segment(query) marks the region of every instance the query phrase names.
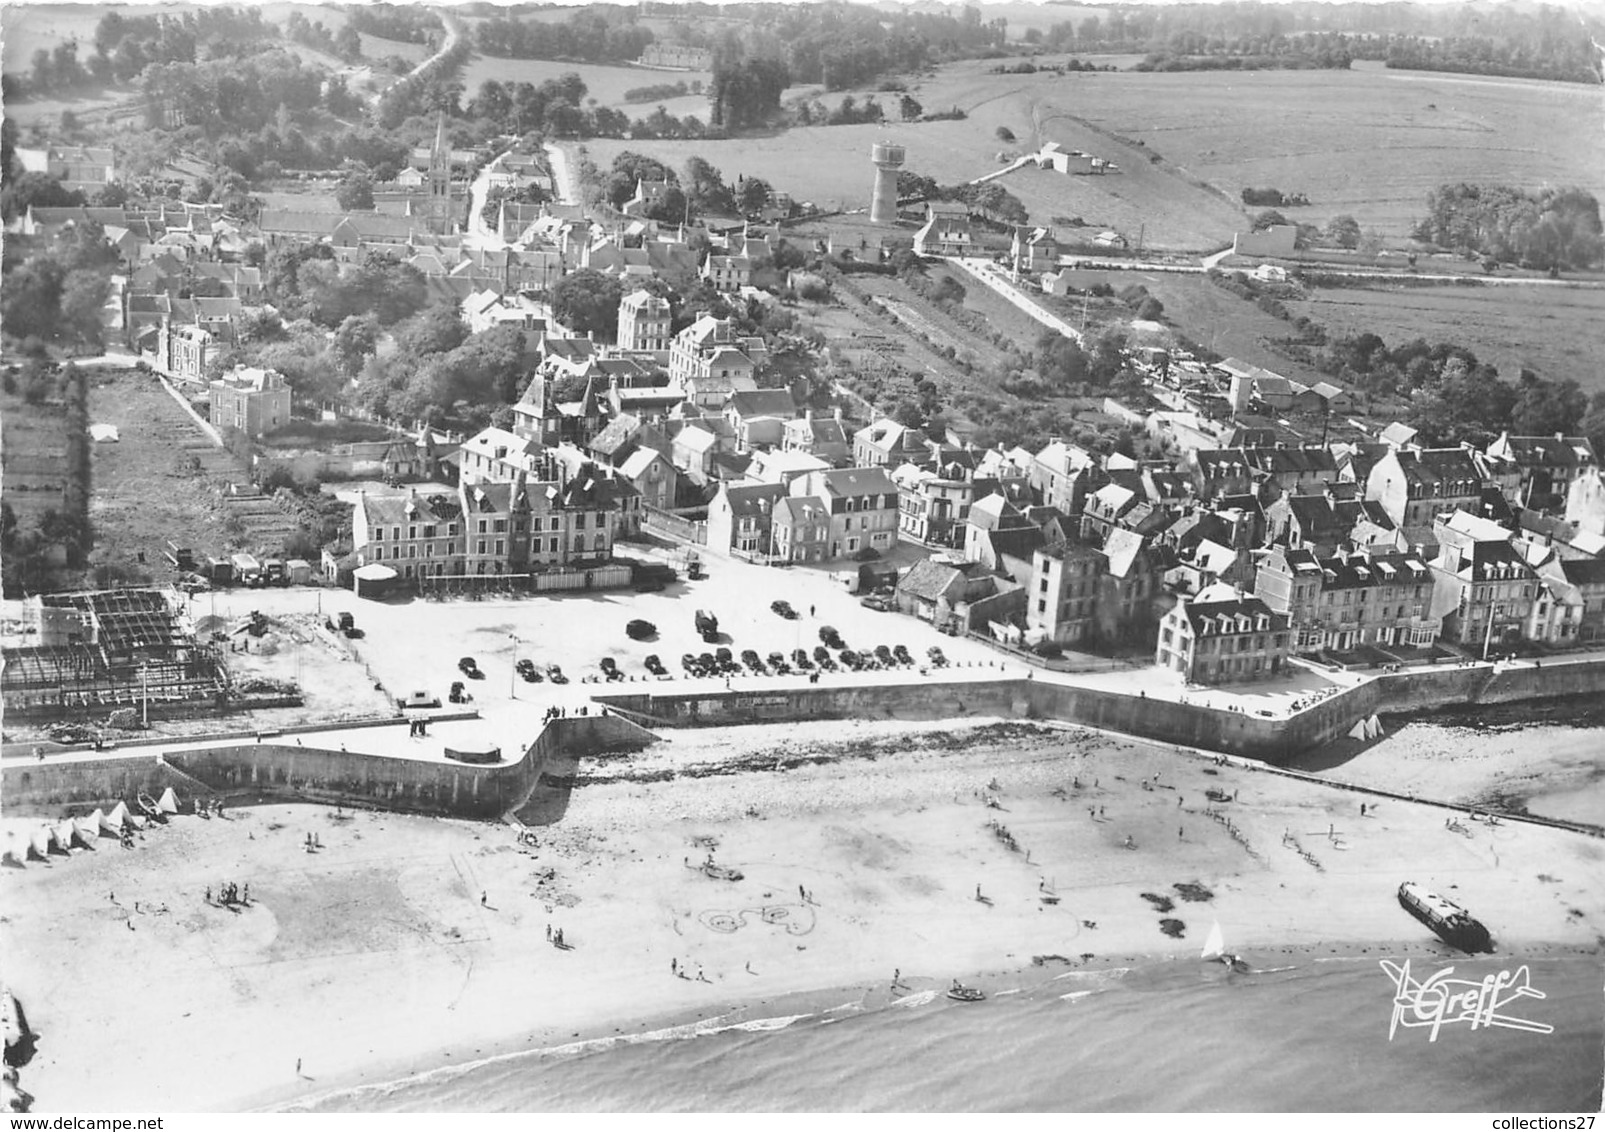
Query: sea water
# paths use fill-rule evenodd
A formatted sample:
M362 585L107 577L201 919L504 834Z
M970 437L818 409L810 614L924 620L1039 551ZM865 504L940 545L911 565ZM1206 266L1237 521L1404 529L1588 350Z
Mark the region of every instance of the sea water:
M868 1010L852 1003L822 1013L714 1022L497 1058L319 1098L305 1106L314 1111L1157 1111L1599 1111L1605 1054L1604 965L1598 957L1521 958L1416 954L1411 961L1416 981L1453 965L1453 978L1474 981L1527 965L1530 986L1545 996L1507 1004L1502 1012L1551 1027L1549 1034L1463 1023L1444 1026L1432 1041L1425 1028L1390 1030L1397 986L1375 956L1321 959L1289 956L1278 970L1276 953L1248 957L1261 970L1239 975L1217 965L1181 960L1123 969L1050 972L1036 968L1011 983L990 984L987 1001L966 1004L928 990Z

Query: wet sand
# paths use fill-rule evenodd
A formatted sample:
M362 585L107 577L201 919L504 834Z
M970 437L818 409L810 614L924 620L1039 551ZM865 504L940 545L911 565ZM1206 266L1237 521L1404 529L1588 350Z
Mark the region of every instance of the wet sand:
M1453 833L1436 807L1388 802L1362 820L1356 795L1080 729L973 720L929 724L849 722L679 732L645 751L560 765L524 812L539 846L523 845L513 827L292 804L237 807L225 821L182 816L125 850L102 838L97 849L3 871L7 976L40 1036L39 1055L21 1072L38 1110L226 1110L293 1105L335 1090L492 1055L725 1015L735 1007L758 1013L888 992L894 969L914 988L1039 966L1045 971L1196 952L1217 918L1233 951L1358 955L1391 941L1432 942L1393 899L1400 880L1420 879L1460 899L1487 923L1503 949L1529 954L1591 952L1605 934L1595 840L1514 822ZM251 884L252 907L231 911L203 901L223 880ZM709 855L744 879L716 881L695 866ZM562 929L571 951L547 942L546 928ZM1161 931L1162 918L1182 921L1179 939ZM323 851L305 853L306 832L317 831ZM1237 798L1211 804L1206 788Z

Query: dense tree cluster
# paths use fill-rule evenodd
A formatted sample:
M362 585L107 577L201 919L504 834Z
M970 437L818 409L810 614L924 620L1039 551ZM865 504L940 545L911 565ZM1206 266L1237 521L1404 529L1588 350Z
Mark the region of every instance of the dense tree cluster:
M1428 197L1428 214L1415 229L1417 238L1442 246L1542 270L1568 268L1584 269L1598 264L1605 253L1598 200L1590 193L1578 188L1546 188L1533 193L1506 185L1442 185Z
M348 5L345 9L347 17L346 26L356 32L368 34L380 38L417 44L433 45L444 30L439 15L433 8L425 5L397 5L380 2Z
M1489 9L1462 5L1329 3L1296 1L1272 6L1247 0L1228 0L1222 3L1130 6L1072 21L1057 22L1042 35L1026 37L1054 51L1146 51L1153 54L1139 69L1247 69L1260 66L1346 67L1352 58L1385 61L1388 66L1591 82L1601 81L1588 23L1567 10L1543 3L1528 9L1508 4Z
M522 329L509 325L470 335L452 305L440 305L423 312L397 333L399 349L389 357L367 359L357 383L356 401L381 416L410 420L450 418L476 430L490 423L495 407L516 401L529 369Z
M441 109L453 116L459 115L462 87L457 77L473 50L465 37L457 41L450 49L431 59L425 67L400 79L384 91L375 109L374 122L382 129L395 129L410 117L431 114Z
M79 58L80 46L75 40L57 44L53 50L35 50L26 82L8 74L7 96L25 93L39 95L71 90L86 85L133 81L150 65L248 57L280 34L256 8L202 7L185 14L135 17L109 12L98 22L93 39L94 52L85 61Z
M370 252L360 267L342 269L326 247L313 245L276 248L268 254L264 266L264 286L268 300L289 320L306 318L332 330L350 316L372 315L381 326L393 325L423 308L428 300L426 280L417 270L387 253Z
M624 136L630 121L620 112L603 107L584 107L588 88L578 73L570 72L539 83L484 80L466 109L467 116L491 123L498 130L521 135L534 132L558 136Z
M702 94L702 82L699 80L689 83L683 80L675 83L662 83L627 89L623 96L625 103L645 103L686 96L693 93Z
M744 58L716 55L710 86L710 124L716 128L736 130L764 124L778 113L781 95L792 80L787 65L774 57Z
M1307 195L1302 192L1287 194L1273 187L1256 188L1248 186L1241 191L1241 199L1245 205L1262 208L1273 208L1306 206L1310 203Z
M784 62L796 84L819 84L832 91L867 86L885 74L914 71L942 59L980 56L1000 51L1006 43L1006 20L983 20L978 6L966 6L955 13L947 11L882 10L866 6L831 3L800 5L759 4L733 5L726 12L746 19L751 30L746 38L749 56L769 56Z
M152 127L194 127L207 137L259 130L270 124L304 122L323 101L324 72L304 65L295 53L273 49L240 61L177 62L154 65L144 71L141 86L146 99L147 124Z
M652 32L636 23L634 9L602 6L585 9L561 21L521 20L511 17L493 17L480 24L474 37L479 52L491 56L528 59L557 59L604 63L628 62L637 59L654 38Z
M576 333L593 335L603 339L611 339L616 331L619 307L623 296L622 285L618 278L587 268L566 274L551 288L551 302L553 317Z
M362 57L361 38L356 27L348 22L341 27L338 32L333 32L320 21L311 21L299 11L292 11L284 24L284 35L293 42L299 43L335 56L346 62L355 62Z
M105 242L104 232L98 222L86 221L47 241L8 236L3 256L3 283L0 287L0 327L8 339L21 342L26 352L37 352L41 344L52 343L99 350L103 341L102 317L117 256Z

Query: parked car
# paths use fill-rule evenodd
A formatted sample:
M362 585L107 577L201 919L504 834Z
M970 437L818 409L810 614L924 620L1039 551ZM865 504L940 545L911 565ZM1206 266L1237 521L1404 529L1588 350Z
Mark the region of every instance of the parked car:
M764 664L755 650L747 649L742 652L740 661L756 674L764 674Z
M403 710L410 709L418 709L439 708L441 704L439 697L425 691L414 691L407 696L398 699L398 707Z
M659 657L655 654L650 654L645 659L645 666L650 673L656 676L663 676L667 674L666 669Z
M698 610L695 614L695 627L705 643L715 643L718 639L718 619L712 612L704 610Z
M819 628L819 638L828 648L839 650L846 647L837 629L829 625Z
M624 680L624 673L618 668L617 663L613 657L604 657L600 662L600 667L608 681Z
M472 679L484 679L484 674L478 667L474 657L466 657L459 658L458 667L461 672Z
M710 676L717 674L721 669L719 662L711 653L704 652L698 656L698 662L703 670L703 674Z
M876 658L882 665L889 666L894 663L891 649L887 646L883 644L875 646L874 653Z
M626 633L632 639L640 641L651 639L657 635L657 627L650 622L640 619L633 619L626 625Z
M451 684L449 695L449 701L452 703L462 703L471 702L473 697L465 691L465 687L463 681L456 681Z
M797 619L799 615L793 607L787 601L781 600L777 600L771 603L771 608L774 613L788 620Z
M857 652L850 649L844 649L840 655L840 660L843 666L855 671L863 670L864 662Z
M806 650L799 647L793 650L791 655L793 663L799 671L807 671L814 666Z
M933 666L939 668L947 666L949 662L941 648L937 646L932 646L927 650L927 654Z
M518 661L515 666L515 672L526 682L532 683L541 681L541 677L534 664L530 659L526 658Z
M568 683L568 679L558 664L550 664L547 669L547 677L552 683L561 685Z
M682 655L681 662L683 669L692 675L702 675L702 666L698 658L694 654L687 653Z
M770 653L767 658L767 665L779 675L790 675L791 667L783 653L776 651Z
M893 654L898 663L908 666L912 666L914 662L913 658L906 646L899 644L893 647Z
M861 606L877 611L885 612L890 611L894 608L893 602L889 597L879 594L870 594L860 600Z

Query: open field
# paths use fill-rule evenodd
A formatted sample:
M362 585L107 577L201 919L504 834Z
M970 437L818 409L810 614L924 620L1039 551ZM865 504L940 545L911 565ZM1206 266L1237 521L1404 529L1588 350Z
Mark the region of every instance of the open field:
M1518 184L1598 184L1597 162L1574 140L1602 127L1598 93L1584 86L1358 69L1346 72L1142 73L990 75L986 61L965 61L911 83L911 92L930 112L957 105L969 114L963 121L799 128L776 134L697 143L694 149L729 176L757 174L798 197L827 207L866 208L873 179L867 151L877 138L902 143L908 150L907 168L949 183L971 180L998 168L997 156L1050 140L1112 159L1122 172L1103 177L1070 177L1027 168L1000 179L1025 204L1034 223L1079 215L1089 226L1114 228L1152 248L1198 250L1223 247L1249 215L1237 202L1242 187L1268 185L1307 192L1315 203L1293 217L1321 225L1337 213L1349 213L1393 242L1406 239L1432 187L1450 181L1500 181ZM600 140L588 143L599 165L626 147L679 164L686 143ZM1001 125L1019 140L1010 146L995 137Z
M20 527L32 528L45 510L62 510L66 478L66 420L61 404L27 405L20 396L0 393L0 447L4 460L4 499L16 516Z
M624 110L633 118L650 115L660 103L626 103L624 92L632 88L669 83L702 81L705 85L712 77L707 72L670 72L638 68L559 61L512 59L474 55L463 69L462 79L466 98L474 95L483 81L540 83L570 73L578 73L587 86L587 100L595 98L600 105ZM693 114L706 122L708 118L708 100L703 94L662 101L667 112L677 117ZM677 148L678 155L668 160L677 169L687 156L699 151L695 144L684 142L662 143ZM639 143L623 143L630 148Z
M90 374L90 421L118 426L120 442L92 446L93 459L90 516L97 540L90 562L135 565L142 554L145 567L161 577L168 573L160 552L168 539L193 548L197 554L224 552L226 538L219 525L221 514L214 481L239 474L229 453L214 447L153 378L130 371ZM193 455L201 467L194 473L179 471L180 459Z
M1534 187L1546 184L1599 185L1597 152L1576 139L1598 135L1604 125L1599 91L1588 86L1383 70L1378 66L1358 65L1351 71L1101 75L1077 88L1075 102L1063 108L1104 129L1142 141L1187 172L1220 188L1235 200L1245 185L1307 192L1313 203L1289 216L1322 225L1334 214L1349 213L1390 240L1403 239L1421 215L1428 192L1445 181L1499 182Z
M1289 309L1324 324L1333 336L1373 332L1392 347L1417 337L1463 345L1485 361L1495 364L1506 378L1514 378L1524 366L1549 379L1575 379L1589 393L1605 389L1605 372L1598 362L1605 345L1605 289L1540 286L1321 288L1312 290L1310 300L1288 303ZM1221 297L1253 311L1252 306L1220 291Z

